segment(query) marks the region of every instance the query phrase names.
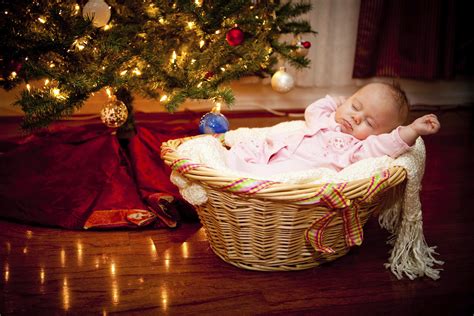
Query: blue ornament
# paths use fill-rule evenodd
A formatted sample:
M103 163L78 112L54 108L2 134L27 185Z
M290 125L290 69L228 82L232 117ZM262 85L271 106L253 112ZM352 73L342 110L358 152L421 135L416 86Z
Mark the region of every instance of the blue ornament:
M199 125L199 132L203 134L224 133L229 130L229 123L227 119L224 115L217 111L212 111L207 113L201 117Z

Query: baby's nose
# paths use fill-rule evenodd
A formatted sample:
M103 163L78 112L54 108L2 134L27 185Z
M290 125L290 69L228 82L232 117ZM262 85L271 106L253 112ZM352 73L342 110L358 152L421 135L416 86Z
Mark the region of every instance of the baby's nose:
M354 122L357 124L359 124L361 122L361 118L358 114L354 114L353 117Z

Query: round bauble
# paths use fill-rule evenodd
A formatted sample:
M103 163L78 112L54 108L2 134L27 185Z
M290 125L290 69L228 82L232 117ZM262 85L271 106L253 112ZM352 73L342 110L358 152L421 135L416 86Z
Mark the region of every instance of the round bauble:
M23 63L21 61L17 60L11 60L8 68L12 71L16 71L14 72L19 73L23 66Z
M297 48L294 51L294 55L296 56L303 57L307 56L310 46L311 48L311 43L308 41L299 41L295 44Z
M292 76L288 73L286 71L285 67L281 67L277 72L275 72L271 79L271 85L274 90L281 93L285 93L291 90L294 86L294 80Z
M89 0L85 5L83 9L83 17L86 19L91 19L95 27L104 27L109 21L111 15L111 11L109 5L103 0Z
M294 51L294 55L299 57L303 57L307 56L307 55L309 51L308 49L303 47L304 46L301 46L297 47Z
M210 80L215 74L213 71L210 71L206 72L206 73L204 77L206 80Z
M119 127L125 123L128 117L128 110L126 106L122 101L118 100L112 100L106 104L102 109L100 113L101 115L101 120L107 127L115 128Z
M237 46L242 44L245 38L244 33L240 28L236 27L235 27L231 29L226 33L226 39L229 45L232 46Z
M199 123L199 132L203 134L224 133L229 130L229 123L226 117L222 114L218 112L209 112L202 116Z

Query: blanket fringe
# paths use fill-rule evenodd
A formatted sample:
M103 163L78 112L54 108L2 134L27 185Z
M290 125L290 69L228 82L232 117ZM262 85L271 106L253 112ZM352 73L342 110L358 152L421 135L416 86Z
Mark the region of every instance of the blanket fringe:
M435 251L436 246L431 247L427 245L425 238L423 234L422 221L418 221L412 222L403 220L397 231L393 233L387 242L393 246L388 263L384 264L385 268L390 268L391 272L399 279L402 279L404 274L411 280L425 275L431 279L436 280L440 278L439 274L442 269L433 267L436 264L441 265L445 262L434 259L434 256L439 254Z
M383 211L379 216L379 222L380 226L388 230L391 235L387 242L392 248L388 262L384 266L389 269L398 279L402 278L404 273L410 280L427 275L426 276L434 280L439 279L442 269L433 267L436 265L441 265L445 263L433 257L439 254L435 251L436 246L431 247L427 245L423 232L423 226L421 204L420 200L421 182L424 173L425 157L426 154L423 141L420 137L417 141L416 149L411 154L402 156L396 160L396 163L403 166L407 170L408 174L406 186L402 196L392 205Z

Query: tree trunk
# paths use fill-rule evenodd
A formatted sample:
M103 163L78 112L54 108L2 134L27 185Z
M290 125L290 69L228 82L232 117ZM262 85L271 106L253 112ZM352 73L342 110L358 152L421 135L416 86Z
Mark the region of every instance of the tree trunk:
M118 90L115 94L118 100L122 101L126 105L128 112L128 116L126 121L123 125L118 128L117 133L117 137L120 139L129 139L133 137L136 133L133 106L133 97L128 89L123 87L118 89Z

